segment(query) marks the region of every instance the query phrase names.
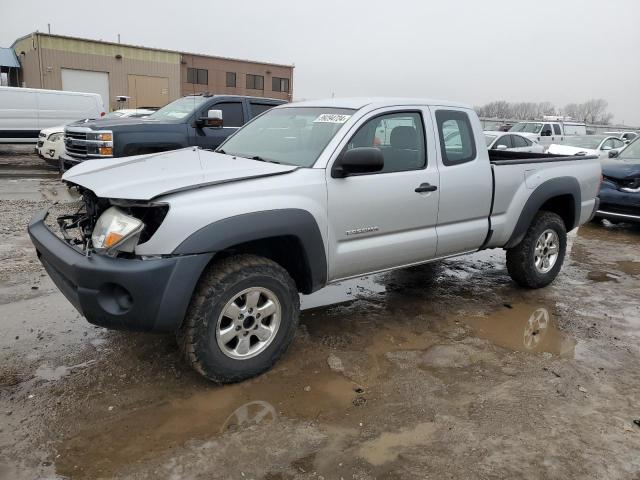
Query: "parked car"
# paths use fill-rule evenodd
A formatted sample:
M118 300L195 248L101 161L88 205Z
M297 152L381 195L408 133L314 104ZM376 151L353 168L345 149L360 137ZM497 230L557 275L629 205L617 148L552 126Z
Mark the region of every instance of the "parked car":
M549 146L548 153L563 155L597 155L600 157L608 157L610 153L624 148L626 145L623 141L616 137L603 135L588 135L582 136L567 137L563 144L553 144Z
M207 378L218 382L238 381L266 371L286 350L294 338L299 316L299 293L307 294L343 279L410 266L488 248L505 248L508 272L518 284L532 289L546 286L558 276L566 252L567 232L591 219L596 210L601 168L596 157L551 157L541 154L487 150L479 118L470 107L454 103L398 99L331 99L277 106L255 119L213 151L190 147L165 153L99 162L83 162L65 173L62 180L80 191L86 208L48 223L63 231L57 235L45 225L47 210L35 215L28 228L39 259L62 292L90 322L108 328L175 332L188 363ZM459 131L461 142L445 140L453 130Z
M517 122L509 131L513 133L520 133L544 145L549 145L553 143L560 143L564 142L566 138L577 135L587 135L586 126L584 123L569 122L547 121L537 122L533 121Z
M640 223L640 139L636 139L630 144L614 159L608 159L602 162L603 179L599 196L601 202L595 217L615 222L627 222Z
M605 136L606 135L614 136L624 141L625 143L629 143L639 136L639 134L635 132L629 131L620 131L616 132L605 132Z
M36 144L39 139L39 134L42 129L72 122L80 119L89 118L95 119L105 115L105 110L100 94L13 87L0 87L0 143L29 143Z
M62 125L41 130L39 136L37 146L37 152L40 158L45 160L49 164L53 166L59 166L59 159L61 154L65 152L64 143L64 130L65 126ZM154 110L142 109L120 109L109 113L102 117L102 121L114 118L144 118L155 112Z
M545 150L543 146L521 134L509 132L495 131L484 131L487 148L490 149L506 150L523 152L544 153Z
M191 146L198 146L204 148L216 148L230 135L252 118L276 106L287 102L282 100L253 97L202 94L186 96L168 104L145 118L134 119L120 118L90 122L79 122L65 126L65 144L66 152L63 156L64 166L68 167L89 159L120 157L171 150Z

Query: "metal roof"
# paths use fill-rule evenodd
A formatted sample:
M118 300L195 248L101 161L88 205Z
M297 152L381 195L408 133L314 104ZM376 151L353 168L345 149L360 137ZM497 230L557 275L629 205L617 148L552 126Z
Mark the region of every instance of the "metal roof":
M5 67L20 68L20 65L15 55L14 51L10 48L0 48L0 66Z

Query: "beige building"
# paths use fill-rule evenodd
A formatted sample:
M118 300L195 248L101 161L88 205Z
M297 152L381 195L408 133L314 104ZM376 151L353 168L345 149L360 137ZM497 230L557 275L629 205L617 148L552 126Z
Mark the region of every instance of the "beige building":
M205 91L217 94L236 94L291 99L292 90L293 66L201 55L57 35L36 32L16 40L12 47L20 63L20 85L24 87L60 90L93 92L101 94L107 108L112 110L121 107L159 107L184 95ZM126 103L118 103L118 97L129 97Z

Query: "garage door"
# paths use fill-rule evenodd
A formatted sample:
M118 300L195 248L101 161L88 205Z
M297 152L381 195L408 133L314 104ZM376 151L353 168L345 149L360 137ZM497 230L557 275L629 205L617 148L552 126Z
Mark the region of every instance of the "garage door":
M161 107L165 105L169 102L168 86L169 82L167 77L162 77L135 75L128 75L128 94L130 97L129 104L129 108L154 107Z
M101 72L67 69L61 69L62 83L62 89L66 91L97 93L101 95L103 101L103 105L108 109L110 104L109 99L109 77L107 72Z

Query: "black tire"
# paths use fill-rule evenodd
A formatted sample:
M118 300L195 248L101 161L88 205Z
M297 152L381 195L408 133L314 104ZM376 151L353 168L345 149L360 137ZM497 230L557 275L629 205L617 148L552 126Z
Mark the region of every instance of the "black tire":
M546 211L541 211L536 214L523 239L520 243L506 251L507 269L512 279L521 286L534 289L543 287L549 284L554 280L561 269L566 251L567 238L565 224L559 215ZM559 243L558 255L553 268L544 274L535 267L535 249L537 241L546 230L553 230L558 237Z
M268 259L253 255L235 255L213 263L202 276L194 293L184 322L177 334L178 343L186 361L197 371L209 380L219 383L228 383L237 382L258 375L271 368L276 361L283 355L294 339L299 319L299 296L295 283L286 270L276 263ZM281 307L280 325L271 343L261 352L253 357L241 360L228 357L221 349L216 340L217 323L223 308L234 296L250 287L259 287L269 289L277 298Z

